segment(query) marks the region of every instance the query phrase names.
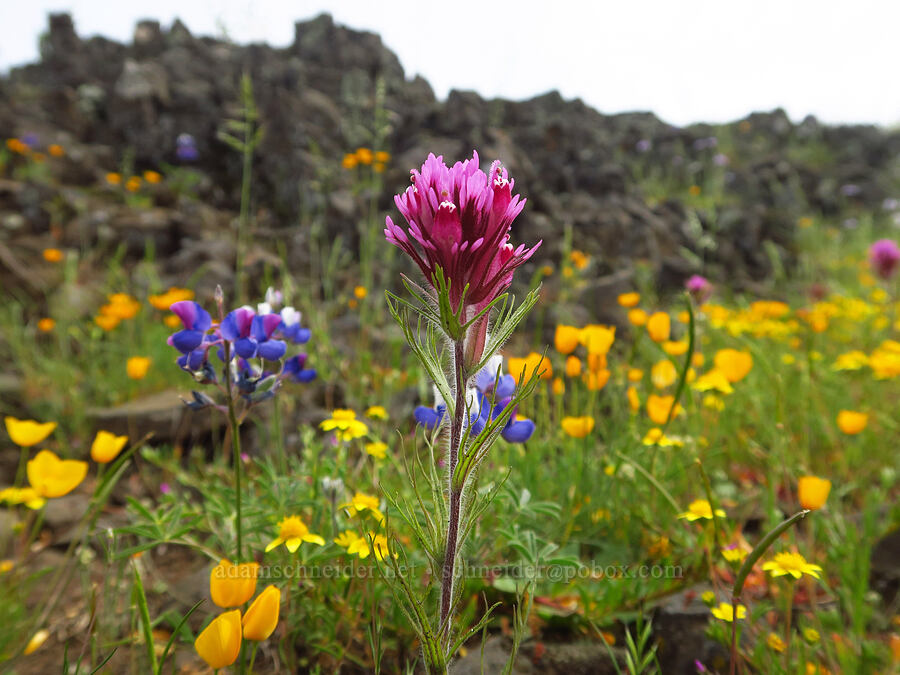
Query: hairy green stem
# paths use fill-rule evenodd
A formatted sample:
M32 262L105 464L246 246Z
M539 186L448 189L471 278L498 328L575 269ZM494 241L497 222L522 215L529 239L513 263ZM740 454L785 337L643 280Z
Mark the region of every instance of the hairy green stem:
M231 344L226 340L224 344L225 358L225 375L227 399L228 416L232 440L232 447L235 487L236 549L235 565L241 562L242 556L242 519L241 496L241 446L239 433L240 425L235 412L234 395L230 369L231 359Z
M441 577L441 590L439 631L442 643L445 649L449 646L451 633L450 626L450 615L453 597L458 539L461 510L462 488L453 488L453 477L459 460L460 446L466 410L466 380L464 360L464 338L455 341L453 365L455 378L455 396L454 415L451 421L450 440L448 452L448 463L450 491L450 504L447 535Z

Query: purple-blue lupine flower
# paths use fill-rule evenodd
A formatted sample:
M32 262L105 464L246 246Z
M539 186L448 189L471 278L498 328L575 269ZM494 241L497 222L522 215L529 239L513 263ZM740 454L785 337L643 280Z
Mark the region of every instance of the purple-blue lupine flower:
M184 325L184 329L168 337L167 343L177 349L183 354L187 354L195 350L203 343L205 334L211 329L212 322L209 313L200 306L197 302L189 300L183 300L170 305L170 310L177 315Z
M433 408L421 405L414 410L414 416L417 422L430 431L434 430L442 421L447 408L442 402Z
M475 383L479 393L481 409L480 417L485 425L488 421L488 417L494 420L508 408L515 393L516 384L512 376L508 374L498 376L502 362L502 357L496 356L490 359L487 366L478 373L475 378ZM500 434L507 442L522 443L530 439L536 429L533 421L528 419L517 419L516 415L517 411L514 407Z
M39 136L35 133L31 132L27 132L21 136L21 140L29 149L33 150L37 148L40 144L40 140Z
M310 329L300 327L301 313L297 311L292 307L289 306L282 309L280 313L281 321L276 330L278 336L290 341L295 344L303 344L309 341L311 334Z
M251 326L251 339L255 340L258 344L256 355L263 359L271 361L278 361L285 355L287 347L285 342L271 337L281 323L280 315L258 315L253 318Z
M231 312L224 318L220 327L221 334L224 339L234 344L234 351L240 357L247 359L257 357L267 360L276 361L282 358L286 352L286 345L283 341L271 338L274 332L281 322L280 315L273 314L257 315L250 307L241 307Z
M196 161L199 157L199 153L194 138L190 134L182 133L176 138L176 157L181 161L189 162Z
M251 358L256 355L257 345L251 337L251 327L255 315L252 309L246 307L242 307L228 313L224 318L220 326L222 338L234 344L235 353L244 358Z
M282 376L297 382L303 383L311 381L316 378L317 372L313 369L306 369L305 366L307 358L307 354L299 354L287 360L284 365L282 371Z

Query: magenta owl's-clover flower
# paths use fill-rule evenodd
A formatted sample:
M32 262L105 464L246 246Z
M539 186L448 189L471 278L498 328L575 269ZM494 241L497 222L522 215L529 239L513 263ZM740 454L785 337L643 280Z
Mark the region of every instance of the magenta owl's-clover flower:
M713 289L713 285L703 276L695 274L688 278L684 285L686 289L698 304L701 304L707 300L712 293Z
M884 279L890 279L895 273L900 262L900 248L897 243L890 239L880 239L873 243L869 249L869 260L872 266L880 277Z
M512 222L522 211L526 202L513 194L514 182L496 160L486 174L479 167L479 158L476 151L471 159L447 167L442 157L430 154L419 171L411 171L411 184L403 194L395 196L395 203L409 226L405 229L386 217L386 240L407 253L419 267L429 284L434 287L438 267L449 282L449 301L454 311L459 307L465 290L463 321L469 321L510 287L515 269L531 258L542 242L528 248L523 244L514 248L509 241ZM487 316L476 326L467 349L473 360L478 360L483 351L487 328Z

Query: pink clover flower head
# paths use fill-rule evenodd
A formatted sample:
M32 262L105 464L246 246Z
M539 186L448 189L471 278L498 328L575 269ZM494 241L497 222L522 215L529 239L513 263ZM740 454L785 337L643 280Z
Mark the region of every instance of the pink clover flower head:
M712 293L713 287L711 283L703 276L695 274L690 277L685 283L685 288L698 303L702 303L706 301Z
M890 279L895 273L900 262L900 248L895 241L888 239L880 239L873 243L869 249L869 259L870 263L880 277L884 279Z
M525 201L513 193L514 184L499 161L494 161L487 174L480 169L478 153L474 151L472 159L448 167L441 156L430 154L420 169L411 171L411 184L403 194L395 196L395 203L408 224L406 230L387 217L385 233L387 241L407 253L420 268L427 281L431 283L437 267L441 268L445 277L450 280L450 302L457 308L465 285L469 286L465 299L468 317L472 316L505 291L511 284L514 270L534 254L541 242L529 248L522 244L515 248L509 241L510 226L525 206Z

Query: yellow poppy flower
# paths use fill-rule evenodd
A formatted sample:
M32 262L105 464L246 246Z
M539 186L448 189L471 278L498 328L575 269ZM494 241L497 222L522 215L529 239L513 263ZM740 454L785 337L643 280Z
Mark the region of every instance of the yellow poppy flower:
M687 340L682 340L680 341L667 341L661 344L664 352L671 356L679 356L686 353L689 345Z
M137 380L143 379L146 375L152 362L151 358L140 356L135 356L127 359L126 364L126 371L127 375L130 379Z
M172 304L185 300L193 300L195 296L194 292L188 289L176 287L170 287L165 293L149 296L148 301L154 308L163 311L169 310ZM180 321L176 315L176 325L181 325Z
M243 638L254 641L262 641L268 639L274 631L279 620L281 592L276 586L270 585L257 597L244 614L242 621L243 631Z
M637 389L633 386L629 386L626 393L629 404L629 408L632 414L637 414L640 410L641 404Z
M571 354L575 350L579 343L580 337L580 330L574 326L564 325L557 325L555 330L554 341L554 346L559 353L565 355Z
M257 577L259 564L254 562L250 563L234 564L224 558L210 573L210 593L212 601L218 606L223 608L238 607L248 601L256 591Z
M656 342L661 343L669 340L671 328L671 320L668 314L664 312L656 312L647 319L647 331L652 340Z
M550 360L535 352L531 352L528 356L523 358L511 357L508 360L509 373L513 378L516 384L520 384L520 379L524 376L525 380L529 379L534 372L538 372L540 379L549 380L553 378L553 369Z
M675 365L666 358L657 362L651 369L651 380L654 386L659 389L664 389L675 383L678 375Z
M597 324L589 324L580 331L579 338L580 342L588 351L590 355L603 355L607 354L615 339L615 327Z
M241 612L237 609L224 613L215 618L198 636L194 642L195 650L212 669L217 670L233 664L237 659L240 652L242 637Z
M831 481L813 476L801 476L798 481L798 495L801 506L805 509L816 510L821 508L826 503L831 487Z
M86 477L88 466L86 462L74 460L62 460L55 454L48 450L41 450L33 459L27 462L26 470L28 479L30 484L41 497L54 498L64 496L76 488Z
M724 375L730 383L736 383L743 379L750 371L753 365L752 355L748 352L728 348L720 350L714 355L714 367Z
M21 447L31 447L42 442L55 430L57 423L53 422L44 423L40 423L33 420L21 420L8 416L4 419L7 432L12 442Z
M646 407L648 416L656 424L661 426L667 423L671 414L672 420L683 411L681 404L675 404L674 395L660 396L652 394L648 396Z
M566 377L576 377L581 374L582 368L582 362L577 356L570 356L566 359L565 370Z
M640 301L640 294L636 292L629 292L618 295L617 300L619 305L625 308L634 308Z
M107 431L102 430L97 432L91 448L91 456L92 460L98 463L106 463L110 462L116 458L128 442L128 436L117 436Z
M561 422L561 426L567 435L574 438L583 438L591 432L595 424L594 418L586 415L581 417L564 417Z
M855 435L860 433L867 428L869 414L856 411L842 410L838 414L836 420L838 427L842 433L849 435Z
M640 327L646 325L648 318L647 312L639 308L630 309L627 315L628 320L633 326Z

